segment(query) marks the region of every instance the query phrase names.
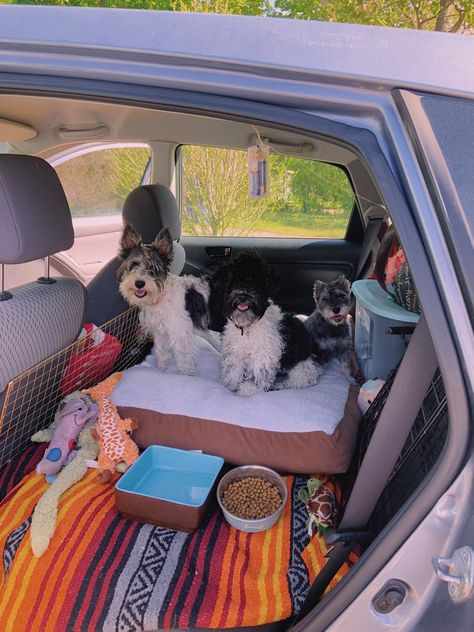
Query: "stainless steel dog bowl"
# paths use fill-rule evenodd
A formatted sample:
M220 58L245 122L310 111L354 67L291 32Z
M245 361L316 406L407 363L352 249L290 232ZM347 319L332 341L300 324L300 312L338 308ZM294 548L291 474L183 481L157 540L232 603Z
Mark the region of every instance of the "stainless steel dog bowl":
M288 495L286 486L282 477L277 473L269 468L256 465L251 465L247 466L243 466L233 469L223 476L219 483L217 490L217 499L225 517L229 524L241 531L252 533L260 532L268 529L274 525L280 517L286 504ZM277 486L282 499L282 503L278 510L265 518L252 520L247 520L234 515L225 508L222 502L223 495L229 484L250 477L250 476L257 477L267 481Z

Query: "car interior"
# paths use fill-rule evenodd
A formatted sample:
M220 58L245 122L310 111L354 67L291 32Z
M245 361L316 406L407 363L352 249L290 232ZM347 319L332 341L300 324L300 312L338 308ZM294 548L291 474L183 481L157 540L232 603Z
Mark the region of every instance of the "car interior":
M31 584L31 613L26 602L15 605L32 617L73 617L79 597L67 601L59 588L61 581L80 596L82 622L89 629L223 629L286 630L316 608L323 608L329 594L351 580L354 569L391 526L432 471L442 451L448 433L448 410L443 384L423 315L398 306L375 278L377 256L393 218L364 154L340 138L313 134L275 123L208 112L192 113L164 107L49 95L1 94L0 101L0 259L1 268L0 325L0 517L5 607L25 573ZM280 308L305 317L315 309L313 287L316 280L328 283L343 275L354 284L350 311L354 341L351 381L334 368L327 372L325 397L310 389L263 393L259 405L229 393L220 401L207 373L194 377L163 374L149 363L153 341L140 330L138 310L128 305L119 292L119 242L124 222L132 224L146 245L152 243L162 228L169 227L173 243L172 274L207 278L242 252L258 249L263 259L278 272L280 283L273 300ZM92 470L56 501L57 522L39 559L31 553L29 526L40 518L35 507L48 486L35 470L45 451L45 442L32 443L31 436L51 426L60 402L74 391L88 389L120 370L123 376L113 398L121 417L139 419L133 437L140 449L157 444L222 456L225 471L240 465L262 464L286 476L290 499L280 525L263 533L249 534L230 528L214 502L196 533L186 534L122 517L114 506L114 487L119 475L99 492ZM338 506L330 531L307 532L307 506L298 496L315 476ZM248 200L247 150L262 143L270 146L270 193L266 200ZM384 381L361 408L360 386L379 377ZM405 420L394 429L394 420L402 391L407 393ZM50 574L57 602L39 597ZM207 341L201 342L203 364L218 361ZM373 287L384 307L371 306L365 292ZM210 207L222 210L221 224L211 222ZM299 182L307 209L291 188ZM391 257L404 245L391 242ZM96 351L106 344L110 358ZM226 198L233 215L225 218ZM66 530L76 520L76 535ZM341 195L329 195L332 183ZM192 197L200 186L201 198Z

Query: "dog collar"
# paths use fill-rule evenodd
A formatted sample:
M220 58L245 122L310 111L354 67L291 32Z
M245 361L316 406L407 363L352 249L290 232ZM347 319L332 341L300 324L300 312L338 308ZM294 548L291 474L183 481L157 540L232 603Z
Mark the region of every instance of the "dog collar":
M229 320L233 323L235 327L241 331L241 336L245 335L244 334L244 329L245 329L251 325L254 324L255 321L254 321L248 325L244 326L240 326L236 324L234 320L229 316ZM260 317L259 317L255 320L259 320L262 318Z

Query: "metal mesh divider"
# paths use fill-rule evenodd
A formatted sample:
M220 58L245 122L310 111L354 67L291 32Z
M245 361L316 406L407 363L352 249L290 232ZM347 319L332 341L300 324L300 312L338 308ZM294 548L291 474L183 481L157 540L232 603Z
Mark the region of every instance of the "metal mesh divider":
M448 429L448 413L446 397L441 376L438 370L425 396L421 407L391 475L384 488L369 522L371 529L377 535L415 490L436 463L444 446ZM349 471L341 479L345 498L349 495L359 469L396 375L395 369L387 379L383 387L370 407L361 420L357 448Z
M103 343L94 347L96 334L90 333L12 380L5 391L0 419L0 469L13 458L21 453L28 444L33 434L51 423L60 400L72 391L87 388L108 377L111 373L123 370L143 360L151 347L151 340L143 333L138 320L138 309L133 307L100 326Z

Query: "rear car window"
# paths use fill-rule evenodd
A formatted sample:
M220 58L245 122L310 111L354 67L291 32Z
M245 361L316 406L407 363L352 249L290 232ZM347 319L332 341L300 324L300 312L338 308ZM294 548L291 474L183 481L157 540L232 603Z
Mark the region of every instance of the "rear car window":
M270 158L270 183L268 196L258 199L250 199L248 189L247 151L188 145L180 147L180 206L182 222L182 234L189 236L215 236L344 239L355 200L351 184L344 170L336 165L300 158L272 154Z
M144 178L151 155L149 146L127 146L121 147L113 146L71 154L71 157L54 166L66 193L73 218L105 216L121 214L124 200L132 190L144 182Z

